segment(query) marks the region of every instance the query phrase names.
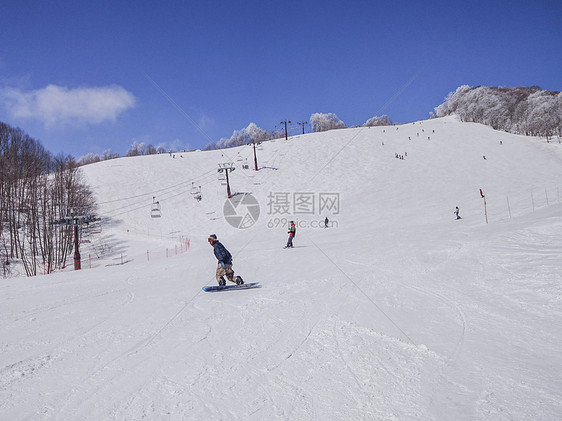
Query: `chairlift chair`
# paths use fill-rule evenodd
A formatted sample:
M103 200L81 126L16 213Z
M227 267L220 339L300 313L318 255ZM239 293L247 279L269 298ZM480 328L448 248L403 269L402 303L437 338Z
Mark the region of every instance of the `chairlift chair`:
M197 187L193 185L195 184L192 182L191 194L193 195L197 195L197 194L201 193L201 186Z
M161 216L161 210L160 203L157 201L155 201L155 197L153 197L153 202L151 208L151 217L154 218L160 218Z

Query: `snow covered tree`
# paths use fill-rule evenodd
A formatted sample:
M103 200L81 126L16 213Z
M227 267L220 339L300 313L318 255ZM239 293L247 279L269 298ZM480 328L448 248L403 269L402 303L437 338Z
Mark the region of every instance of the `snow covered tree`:
M153 145L149 144L145 147L144 154L145 155L150 155L157 154L158 152L157 150Z
M463 121L476 122L488 125L496 129L522 134L549 137L562 134L562 92L555 92L543 90L537 86L508 88L479 86L474 88L464 85L447 96L444 103L435 108L435 112L432 116L439 117L452 114L457 115Z
M336 114L332 113L325 114L321 113L313 113L309 119L313 132L321 132L330 130L335 129L346 128L345 123L338 118Z
M85 165L101 161L101 159L99 155L91 152L83 156L78 159L78 165Z
M379 126L387 126L392 125L392 121L391 120L387 115L384 115L379 117L375 116L367 120L365 124L363 125L364 127Z
M119 154L117 153L113 153L111 149L107 149L102 153L101 158L102 160L106 160L118 158L119 156Z
M143 155L145 151L145 146L144 142L138 143L140 142L134 141L130 148L127 150L126 155L128 157Z
M260 128L254 123L250 123L247 127L241 130L235 130L230 138L221 138L217 143L209 144L205 147L205 150L221 149L239 146L257 142L262 142L282 137L282 133L278 131L268 131Z

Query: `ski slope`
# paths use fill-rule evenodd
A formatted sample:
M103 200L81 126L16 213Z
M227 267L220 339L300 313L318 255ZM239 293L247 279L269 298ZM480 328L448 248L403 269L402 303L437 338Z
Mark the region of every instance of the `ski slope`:
M389 127L353 128L306 135L264 143L258 154L259 172L241 168L245 162L253 169L253 150L248 146L220 151L178 153L111 160L83 167L84 177L94 190L104 217L101 233L92 233L82 245L83 269L30 278L22 277L0 280L0 420L559 420L562 413L562 223L562 144L504 133L449 117ZM218 163L235 162L236 170L229 175L233 194L250 193L259 202L260 218L248 229L233 228L223 215L226 188L218 178ZM216 261L206 238L214 232L234 256L234 270L248 282L260 281L262 289L204 294L202 286L215 283ZM294 249L283 250L287 237L286 220L298 221ZM337 206L320 208L320 196L337 198ZM151 218L152 201L159 201L161 217ZM201 187L202 201L193 200L192 187ZM328 216L333 226L325 230L319 222ZM480 188L486 196L486 217ZM455 220L455 205L463 219Z

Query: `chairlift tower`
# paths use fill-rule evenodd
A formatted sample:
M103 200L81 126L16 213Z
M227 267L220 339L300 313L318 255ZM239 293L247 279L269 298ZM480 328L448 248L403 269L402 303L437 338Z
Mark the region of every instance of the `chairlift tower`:
M234 171L235 169L234 165L231 161L230 163L221 163L217 164L219 165L218 171L219 173L223 173L224 172L226 176L227 188L227 197L230 198L232 197L231 191L229 183L229 177L228 175L229 171Z
M304 126L308 124L309 123L305 121L303 122L298 122L297 124L301 125L302 127L302 134L305 134L305 130Z
M78 232L79 225L79 221L85 219L85 215L74 215L74 209L70 208L70 215L72 222L73 220L74 232L74 270L81 270L81 257L79 249L79 230Z
M288 140L288 135L287 124L289 124L292 122L288 120L283 120L285 121L281 121L280 124L284 124L285 132L285 139Z
M52 223L57 226L73 226L74 236L74 270L81 270L81 257L79 249L80 238L79 231L79 227L83 224L87 224L101 220L94 215L89 213L89 207L81 207L73 208L75 207L69 209L63 208L64 217ZM81 214L77 214L77 210L83 213Z
M74 270L80 270L81 268L81 256L79 251L79 247L78 226L78 221L79 220L75 219L74 228L74 250L75 248L74 257Z
M251 143L253 146L254 159L255 171L258 171L258 165L257 158L256 147L257 145L261 145L261 142L251 142Z

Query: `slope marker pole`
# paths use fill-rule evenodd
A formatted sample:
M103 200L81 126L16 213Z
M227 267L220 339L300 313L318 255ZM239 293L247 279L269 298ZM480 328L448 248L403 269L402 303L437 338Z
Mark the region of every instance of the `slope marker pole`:
M480 190L481 198L483 199L484 205L485 214L486 224L488 224L487 206L485 196L481 188Z

